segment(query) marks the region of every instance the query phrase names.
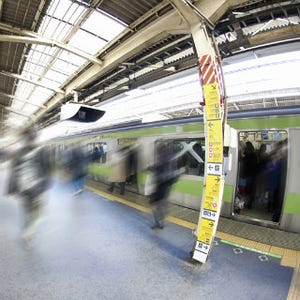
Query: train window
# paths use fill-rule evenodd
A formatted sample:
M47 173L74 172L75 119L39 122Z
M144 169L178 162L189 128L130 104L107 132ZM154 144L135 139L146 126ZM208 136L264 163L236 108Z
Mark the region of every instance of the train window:
M192 175L200 176L204 176L205 151L205 138L201 139L182 139L170 140L158 141L156 144L156 150L160 143L167 143L170 148L172 152L173 157L177 158L178 167L185 167L185 174Z
M90 144L89 143L89 147L93 163L97 163L102 164L106 163L107 157L107 144L104 142L98 142Z

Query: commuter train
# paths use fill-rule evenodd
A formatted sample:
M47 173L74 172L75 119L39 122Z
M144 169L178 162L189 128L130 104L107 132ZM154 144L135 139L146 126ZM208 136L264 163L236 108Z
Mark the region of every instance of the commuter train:
M227 119L228 127L225 132L225 139L224 146L228 147L225 153L227 163L221 215L226 217L292 232L300 232L300 156L297 151L300 147L300 107L281 107L283 108L235 112L229 113ZM184 171L173 186L168 199L172 203L195 210L200 210L203 186L205 153L205 142L203 117L193 117L192 118L176 119L146 123L140 122L108 126L54 139L49 142L55 153L60 153L69 143L79 143L84 145L90 153L97 147L101 153L100 157L89 165L89 179L107 184L111 169L110 162L113 152L119 148L126 148L129 163L128 178L125 189L145 196L145 184L149 167L155 162L158 147L160 143L167 143L173 150L175 155L181 158L181 162L184 166ZM245 162L247 144L252 155L252 161Z

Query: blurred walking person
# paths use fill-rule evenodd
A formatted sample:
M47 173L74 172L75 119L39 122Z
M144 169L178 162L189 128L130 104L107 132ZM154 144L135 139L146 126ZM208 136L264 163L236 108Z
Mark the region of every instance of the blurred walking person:
M23 133L22 140L24 142L24 146L18 151L12 165L12 170L9 183L9 188L8 193L11 194L17 193L19 195L22 206L23 218L23 230L22 237L26 243L30 242L36 230L38 224L41 218L41 213L44 203L44 199L45 193L50 186L51 170L50 157L49 152L45 147L37 146L36 141L37 133L35 129L30 128Z
M71 176L71 183L73 190L73 196L78 195L83 192L85 183L85 178L88 172L87 167L88 169L89 158L87 154L84 150L82 146L78 145L72 147L70 151L69 171Z
M127 167L127 162L128 156L127 149L125 148L120 148L114 153L113 154L110 163L111 168L111 172L108 179L110 182L110 186L108 190L111 194L114 190L116 184L119 184L120 188L120 193L122 196L125 192L125 185L128 172Z
M169 146L165 144L160 144L158 147L158 156L155 165L149 168L153 173L153 176L155 188L153 193L150 196L150 202L152 206L153 215L154 219L154 223L151 229L164 229L164 220L166 215L167 205L167 198L172 186L176 181L179 175L179 170L177 165L177 161L172 157L172 153Z

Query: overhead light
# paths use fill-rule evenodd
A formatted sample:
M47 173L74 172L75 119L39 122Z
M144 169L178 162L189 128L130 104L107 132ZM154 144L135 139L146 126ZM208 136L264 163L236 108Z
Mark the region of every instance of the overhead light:
M61 114L60 119L62 120L66 120L80 122L84 122L88 123L90 122L94 122L100 119L105 113L105 111L99 109L99 108L82 104L83 103L74 102L70 103L70 102L61 106Z

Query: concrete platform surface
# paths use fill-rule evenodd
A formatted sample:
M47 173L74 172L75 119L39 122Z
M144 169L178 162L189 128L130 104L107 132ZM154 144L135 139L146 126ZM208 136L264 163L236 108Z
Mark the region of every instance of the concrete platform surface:
M24 246L20 239L20 207L18 199L8 200L3 195L0 201L0 263L1 267L0 278L0 299L56 299L185 299L278 299L286 299L293 275L293 268L280 265L280 259L233 246L217 239L207 263L203 265L191 261L189 256L194 240L191 230L168 222L163 230L151 230L152 217L148 214L98 195L90 191L84 191L80 196L71 197L70 192L62 182L56 181L48 195L48 201L44 211L44 218L29 249Z

